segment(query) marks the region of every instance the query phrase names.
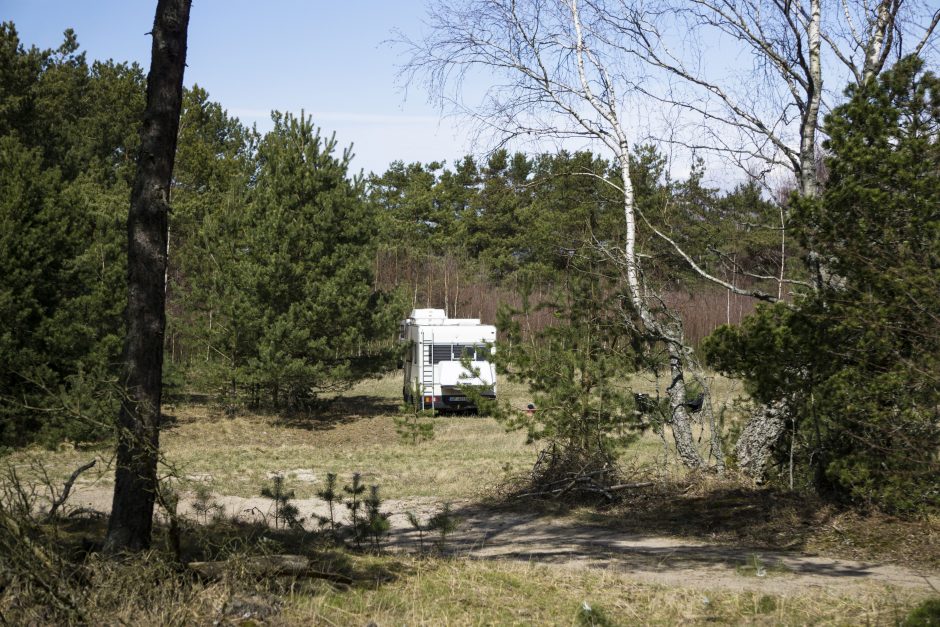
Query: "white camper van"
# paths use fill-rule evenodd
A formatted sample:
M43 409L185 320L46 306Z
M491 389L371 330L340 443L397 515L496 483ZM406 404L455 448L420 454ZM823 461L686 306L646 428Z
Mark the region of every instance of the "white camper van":
M482 325L479 319L450 319L442 309L414 309L400 327L400 341L407 343L410 348L404 359L404 397L407 402L412 402L412 389L418 392L421 409L450 410L474 409L473 401L467 397L461 386L473 385L481 387L483 396L496 398L496 373L490 357L496 337L496 328L491 325ZM462 365L462 359L469 355L470 371Z

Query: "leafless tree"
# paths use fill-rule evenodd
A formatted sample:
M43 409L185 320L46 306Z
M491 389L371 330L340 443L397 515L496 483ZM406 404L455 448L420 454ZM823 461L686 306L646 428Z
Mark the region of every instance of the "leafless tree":
M776 295L741 288L706 271L662 228L647 221L635 205L628 156L636 131L634 112L642 106L678 111L682 128L670 128L665 140L695 151L709 151L728 157L753 175L789 172L797 182L800 195L817 196L820 184L819 136L822 117L847 81L867 81L883 70L892 54L930 51L940 14L918 0L561 0L470 0L459 3L433 2L429 11L430 35L419 41L406 40L412 56L404 71L407 79L424 78L444 109L469 117L503 143L521 139L582 140L605 147L619 167L618 191L624 199L625 243L622 260L632 305L648 331L671 347L670 358L674 384L670 387L679 455L687 465L698 466L702 460L689 445L684 395L682 326L655 304L654 292L644 279L636 246L638 227L668 242L696 273L732 292L772 302L783 297L783 284L810 285L784 276L787 214L780 206L781 261ZM734 59L745 67L741 70L712 59ZM483 83L482 96L473 93ZM770 439L776 431L764 430Z
M848 81L866 81L880 74L891 55L928 53L940 12L920 0L651 0L586 0L597 14L608 46L649 65L656 80L636 85L645 95L669 109L676 108L698 133L672 134L671 138L690 148L720 153L752 171L760 163L766 173L785 168L793 174L802 196L815 197L819 189L818 137L822 117Z
M637 249L637 231L641 220L635 201L630 172L631 127L625 112L630 105L626 100L642 79L632 64L595 29L600 21L594 5L580 0L472 0L461 3L437 2L430 7L430 33L420 41L406 40L411 58L405 69L407 81L423 78L445 109L470 117L496 133L500 142L523 138L562 140L580 139L607 149L619 171L619 180L614 183L623 202L625 232L623 249L618 251L632 312L651 341L662 342L668 348L671 377L668 393L672 410L671 421L678 456L689 468L706 465L694 444L686 397L685 370L689 351L684 342L681 322L661 307L654 290L644 278ZM469 104L462 90L482 75L485 85L482 99Z
M648 65L657 79L636 85L638 90L660 105L677 111L701 132L669 137L689 148L720 153L753 173L755 165L767 173L787 169L798 183L799 194L813 198L820 190L819 136L822 114L840 97L844 83L870 81L884 69L892 55L933 53L932 38L940 20L940 10L917 0L662 0L643 3L632 0L587 0L597 14L607 46ZM744 428L735 449L740 468L760 479L771 448L783 433L788 417L786 402L759 408ZM788 280L785 275L787 211L780 205L781 256L777 299L782 298L784 283L801 284L811 289L831 280L823 251L809 250L815 276L812 284ZM715 58L743 58L745 70L736 76ZM676 246L677 250L702 277L721 283L699 268Z

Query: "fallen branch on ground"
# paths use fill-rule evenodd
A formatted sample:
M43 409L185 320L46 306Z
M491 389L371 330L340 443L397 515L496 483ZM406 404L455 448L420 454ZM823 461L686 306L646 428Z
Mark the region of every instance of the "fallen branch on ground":
M202 578L215 580L220 579L227 573L237 568L252 576L260 578L282 576L287 576L324 579L349 586L353 583L353 579L345 575L317 570L313 566L309 558L299 555L289 555L288 554L249 557L237 561L190 562L186 567Z
M96 460L94 459L76 469L65 483L61 494L58 498L54 498L49 510L45 518L47 522L53 520L58 510L67 500L74 484L80 474L91 468L96 464Z
M613 497L609 492L634 488L648 487L653 485L653 481L645 482L618 484L613 486L600 486L596 484L587 477L579 477L570 481L569 485L563 487L550 490L535 491L521 494L516 497L520 498L538 496L550 496L557 498L574 487L581 491L603 494L610 501ZM578 483L583 483L587 485L576 486Z

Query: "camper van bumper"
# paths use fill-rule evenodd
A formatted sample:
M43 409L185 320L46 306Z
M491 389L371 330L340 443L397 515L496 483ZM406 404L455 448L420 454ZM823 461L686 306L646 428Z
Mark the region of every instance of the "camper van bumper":
M473 400L464 395L444 395L433 401L433 408L439 410L458 410L473 409L476 407ZM495 393L484 393L480 395L487 399L495 399Z
M464 395L451 395L433 396L427 395L423 397L423 407L426 409L432 409L440 411L452 411L471 410L477 408L473 400ZM495 393L483 393L481 396L486 399L495 400Z

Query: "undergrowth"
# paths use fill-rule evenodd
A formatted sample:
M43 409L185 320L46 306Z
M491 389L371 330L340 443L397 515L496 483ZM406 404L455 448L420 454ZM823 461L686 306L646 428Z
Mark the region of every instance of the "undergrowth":
M157 529L157 549L122 560L105 560L94 551L82 552L88 538L103 537L103 522L67 521L53 527L32 528L31 538L53 562L30 562L31 577L19 573L7 554L0 557L0 614L8 624L132 624L136 625L247 624L407 624L411 625L528 624L587 624L598 625L655 624L900 624L922 599L902 591L876 590L859 598L821 589L791 594L773 594L750 591L710 590L637 583L626 573L602 569L569 569L512 560L473 560L431 555L361 554L301 539L295 531L215 522L201 544L188 543L185 548L188 558L225 558L223 575L207 581L178 564L161 544L165 529ZM283 551L306 555L324 577L256 576L247 565L251 557ZM60 577L55 593L42 589L41 578ZM933 605L924 604L919 615L932 615ZM68 576L55 570L58 566L67 566Z

